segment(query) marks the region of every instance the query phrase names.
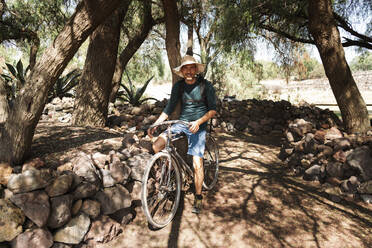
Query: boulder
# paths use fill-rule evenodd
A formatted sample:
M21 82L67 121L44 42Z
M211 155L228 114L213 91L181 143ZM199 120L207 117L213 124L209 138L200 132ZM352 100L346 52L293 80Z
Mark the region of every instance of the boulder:
M25 216L23 212L17 207L13 205L10 201L2 199L0 199L0 224L1 222L0 229L0 242L9 241L13 240L16 237L21 233L22 233L22 226L25 220Z
M355 168L360 171L362 178L366 181L372 180L372 160L371 151L368 146L362 146L356 148L348 155L346 159L348 164L352 167Z
M49 228L55 229L60 227L67 223L71 218L71 217L72 195L62 195L64 196L60 196L52 198L51 199L51 212L47 224Z
M110 171L108 170L102 169L98 169L100 170L103 186L104 188L105 186L105 188L114 186L116 182L115 181L112 177Z
M101 204L97 201L92 200L88 199L85 199L82 205L81 211L89 216L93 219L97 218L99 215L101 211L100 208L101 208Z
M72 185L74 178L72 174L63 174L55 179L52 183L47 186L45 190L48 194L50 197L54 197L65 194L65 193L69 191Z
M0 163L0 185L7 185L13 171L12 167L9 164L5 163Z
M81 214L76 217L72 219L63 227L55 232L54 237L54 241L69 244L78 244L82 242L84 237L88 231L91 223L89 218L86 214Z
M115 161L109 165L109 170L113 179L114 179L116 183L120 183L123 184L127 183L130 177L131 172L131 168L119 160L117 161Z
M344 177L344 173L345 169L342 163L338 162L331 162L327 164L326 168L327 174L331 177L333 177L340 178L340 179Z
M368 194L372 195L372 180L365 182L360 184L357 190L358 190L359 193L364 194Z
M8 182L7 187L9 189L15 193L23 193L28 192L39 189L44 188L47 186L51 178L51 176L48 171L44 170L39 170L34 169L25 171L21 174L12 174Z
M103 190L98 192L95 196L95 198L101 205L101 210L104 215L112 214L120 209L129 207L131 204L131 198L129 193L127 189L120 185L118 184L113 187L108 188L104 188Z
M49 198L45 191L39 190L40 191L27 192L29 193L14 194L10 199L14 204L21 208L25 215L31 220L39 227L45 226L49 217L50 209Z
M52 247L53 243L53 237L51 233L47 230L46 229L36 228L38 229L28 230L21 234L15 239L13 240L12 245L13 248L48 248Z
M112 240L116 237L123 231L122 228L119 223L118 223L107 216L100 216L97 220L93 221L89 231L84 238L84 240L88 245L93 247L98 243L106 243Z
M150 159L151 158L151 154L147 153L140 153L142 154L134 155L136 156L130 158L126 161L127 165L131 168L131 175L132 179L140 181L142 181L143 174L146 167L147 163Z
M97 169L94 165L92 159L86 154L82 152L78 155L78 157L73 160L73 172L87 181L94 184L100 184L101 177L100 179L99 174L99 173Z
M78 185L74 192L72 193L75 200L77 199L81 199L93 196L94 195L98 192L99 188L98 185L92 183L86 182L82 182L82 183Z

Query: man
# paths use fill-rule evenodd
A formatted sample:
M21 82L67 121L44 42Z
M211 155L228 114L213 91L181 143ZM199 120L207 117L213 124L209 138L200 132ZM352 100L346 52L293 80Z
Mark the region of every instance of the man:
M173 72L182 77L183 79L175 83L172 88L171 95L167 105L155 123L156 124L165 121L173 112L180 99L181 101L181 113L179 119L190 122L189 126L179 124L173 125L171 129L172 133L185 133L188 139L188 154L192 155L193 159L195 194L194 204L192 212L198 214L200 213L202 206L202 186L204 178L203 161L203 157L205 146L207 121L216 115L216 98L215 91L211 83L200 76L197 75L205 70L205 66L199 63L191 56L186 55L182 59L181 65L173 69ZM165 147L166 139L164 135L160 135L153 144L153 149L155 153L159 152ZM147 134L152 138L155 129L150 129Z

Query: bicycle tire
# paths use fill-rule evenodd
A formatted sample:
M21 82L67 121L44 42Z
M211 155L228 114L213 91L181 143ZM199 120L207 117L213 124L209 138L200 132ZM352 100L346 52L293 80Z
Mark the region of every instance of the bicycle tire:
M179 168L174 160L168 152L159 152L152 157L148 163L144 173L142 181L141 200L143 210L148 221L153 227L162 228L169 224L176 214L180 200L181 192L181 178ZM170 174L169 185L167 182ZM169 167L171 171L169 172Z
M218 178L219 164L219 153L217 144L215 140L211 135L207 134L205 150L203 158L204 174L204 178L203 185L204 189L209 190L210 190L214 187L217 182Z

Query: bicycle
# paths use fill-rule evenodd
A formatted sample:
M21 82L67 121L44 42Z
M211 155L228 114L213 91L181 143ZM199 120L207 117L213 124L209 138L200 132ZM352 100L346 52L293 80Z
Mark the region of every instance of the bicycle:
M152 156L147 165L143 176L142 183L141 200L143 210L148 221L153 227L162 228L169 224L174 217L177 211L181 195L181 182L185 186L189 186L193 181L193 173L192 166L188 165L179 153L173 142L181 138L183 138L172 134L170 129L172 124L180 123L187 125L190 123L179 120L170 120L148 127L150 128L166 125L166 134L167 139L165 148L161 151ZM204 177L203 188L210 191L215 185L217 181L219 161L218 147L216 142L209 132L206 136L206 145L203 159L204 171Z

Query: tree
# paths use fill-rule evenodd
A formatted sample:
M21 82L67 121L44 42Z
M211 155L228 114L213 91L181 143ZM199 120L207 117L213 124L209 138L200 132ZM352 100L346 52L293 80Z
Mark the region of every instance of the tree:
M306 1L296 1L292 0L280 1L267 0L265 1L247 0L245 1L230 1L224 5L227 8L221 22L220 32L220 39L224 40L227 47L248 45L249 41L258 36L269 37L276 35L297 42L316 45L322 58L324 68L337 102L338 102L344 123L345 127L348 132L366 132L369 128L369 123L367 110L363 99L358 90L344 56L343 46L357 45L368 48L370 40L368 36L360 34L352 29L347 21L345 12L339 10L345 10L348 1L332 1L328 0ZM337 27L342 28L355 38L344 38L342 43ZM315 20L315 18L326 18L328 26L319 24L323 19ZM355 4L360 2L356 0L352 2L353 6L361 6ZM312 8L322 11L322 14L314 12ZM326 42L324 37L328 37L331 42ZM327 59L327 52L331 54ZM350 94L353 93L352 98Z
M162 0L164 11L165 16L166 36L166 48L169 62L171 69L176 67L180 64L181 60L180 49L180 42L179 38L180 30L180 19L177 5L175 0ZM172 73L172 78L173 84L180 79L176 74Z
M137 51L146 39L154 25L161 22L161 18L155 21L152 16L152 4L150 0L142 0L143 8L141 19L141 24L139 28L134 31L134 35L128 34L129 39L126 46L119 56L117 60L114 74L113 79L113 88L111 92L110 99L111 102L114 102L122 77L124 71L129 61Z
M73 115L72 124L82 126L105 126L107 117L109 98L112 88L112 77L114 73L118 49L120 34L120 30L121 24L128 9L130 1L122 2L121 8L117 9L112 15L93 32L91 36L82 76L79 84L77 87Z
M342 115L345 127L350 132L365 132L369 130L370 126L366 105L362 97L352 76L351 71L346 61L343 48L340 39L340 35L336 25L332 10L332 4L330 0L316 0L318 1L309 0L309 4L308 8L309 14L309 29L314 39L322 60L324 68Z
M10 111L8 119L0 128L0 161L5 161L14 164L19 164L26 158L30 151L32 140L36 126L38 122L48 97L48 93L69 62L80 46L93 31L100 24L117 8L121 1L117 0L108 1L100 0L85 0L77 5L75 12L55 39L52 45L47 48L26 79L24 88L28 90L22 90L15 100L14 106Z
M4 0L0 0L0 44L4 41L15 41L19 46L23 50L27 49L29 52L29 65L32 69L36 62L36 58L40 45L40 39L44 38L51 39L56 35L56 31L60 31L71 14L67 11L73 1L59 0L45 0L41 1L35 0L30 0L26 1L20 0L8 1L7 5Z

